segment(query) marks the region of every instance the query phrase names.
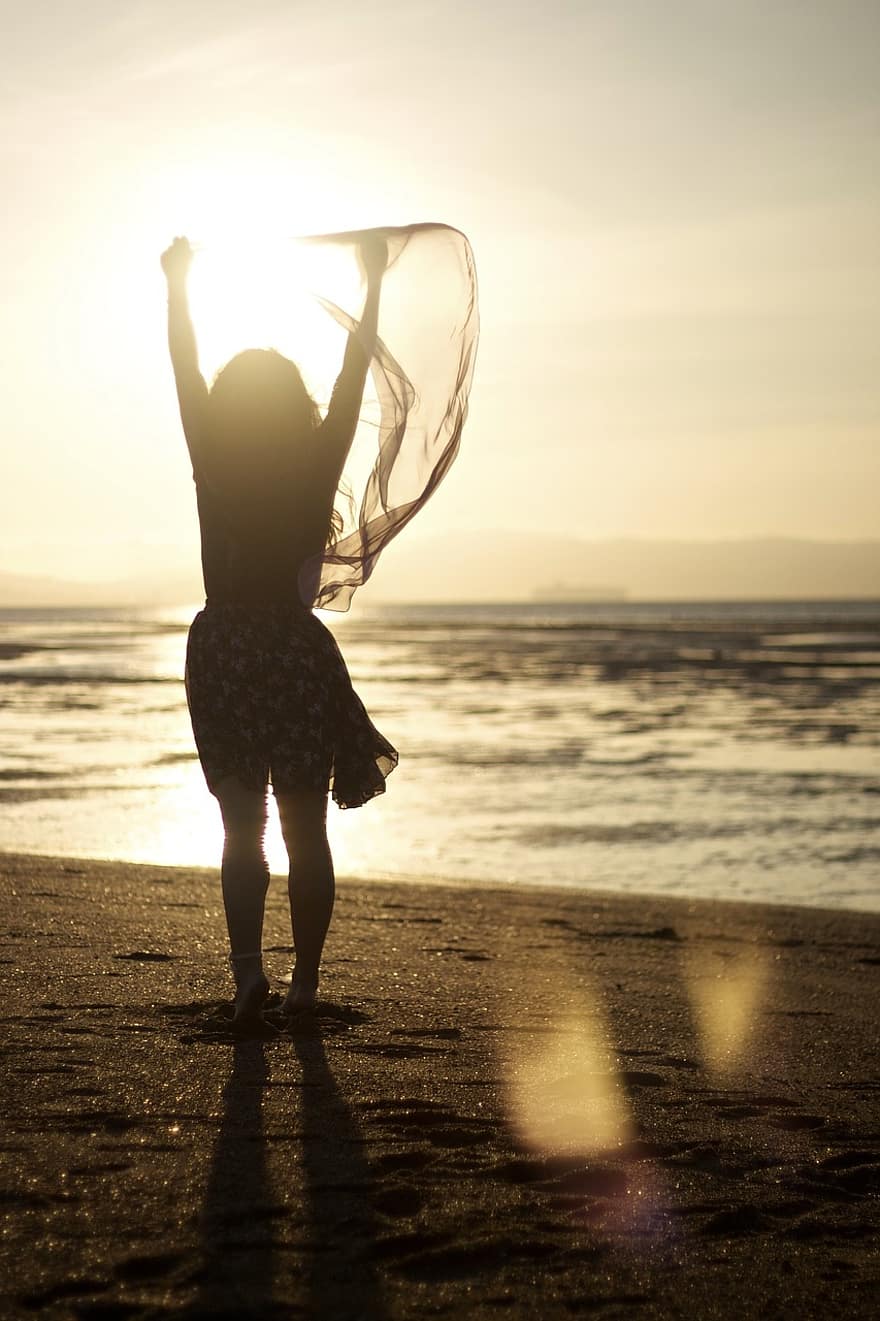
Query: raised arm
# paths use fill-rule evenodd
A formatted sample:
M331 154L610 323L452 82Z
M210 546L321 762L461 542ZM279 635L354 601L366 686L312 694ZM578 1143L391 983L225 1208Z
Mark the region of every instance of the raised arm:
M367 291L362 315L356 331L349 335L341 371L335 384L327 414L321 429L321 456L335 472L337 482L352 443L358 422L366 379L376 340L381 284L387 261L387 245L384 239L371 236L361 244L359 258L366 277Z
M178 236L161 256L161 265L168 284L168 343L175 380L183 429L194 467L198 448L208 391L199 369L197 345L189 310L187 290L187 279L192 259L192 250L187 239Z

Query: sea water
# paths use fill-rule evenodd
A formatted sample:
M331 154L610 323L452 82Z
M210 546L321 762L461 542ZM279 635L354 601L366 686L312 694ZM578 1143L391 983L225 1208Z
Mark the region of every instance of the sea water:
M433 878L879 909L880 602L381 606L356 603L349 615L326 614L372 719L401 752L385 796L356 811L330 813L330 836L339 876ZM217 865L222 841L217 804L206 791L194 750L182 682L187 627L197 607L178 609L7 609L0 612L0 701L4 707L0 791L0 849L189 865ZM267 841L273 870L287 870L274 812Z

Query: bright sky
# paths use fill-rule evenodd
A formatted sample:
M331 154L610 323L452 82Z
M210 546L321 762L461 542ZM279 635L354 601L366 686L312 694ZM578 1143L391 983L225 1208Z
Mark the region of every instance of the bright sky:
M421 532L499 526L599 537L877 536L880 480L880 8L875 0L544 0L370 0L247 0L33 0L4 8L1 92L4 255L0 366L6 444L0 499L0 567L8 571L115 577L169 551L196 554L195 506L164 346L164 292L157 254L176 232L208 240L235 224L260 237L430 219L451 223L470 235L480 277L483 331L469 422L459 463L421 518Z

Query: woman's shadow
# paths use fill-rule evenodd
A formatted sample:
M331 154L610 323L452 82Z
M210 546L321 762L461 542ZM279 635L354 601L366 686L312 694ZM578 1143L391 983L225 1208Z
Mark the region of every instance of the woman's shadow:
M183 1315L225 1317L305 1315L320 1318L385 1321L389 1315L374 1266L378 1226L373 1208L374 1178L364 1152L364 1139L349 1105L340 1092L327 1057L324 1034L339 1028L339 1021L309 1015L291 1034L269 1043L260 1040L242 1041L234 1045L231 1073L223 1091L221 1121L207 1182L200 1224L203 1260L197 1296ZM298 1065L298 1079L292 1087L274 1087L269 1094L269 1060L292 1048ZM280 1112L271 1117L272 1136L299 1133L299 1142L271 1141L272 1167L270 1171L263 1102L270 1093ZM301 1187L302 1205L292 1205L288 1187Z
M311 1239L308 1288L309 1310L313 1317L385 1321L389 1314L375 1269L378 1228L373 1202L375 1194L374 1175L365 1154L365 1139L349 1105L340 1091L326 1055L324 1031L328 1025L316 1020L312 1029L293 1033L293 1046L300 1068L302 1084L302 1155ZM338 1031L339 1021L332 1025Z

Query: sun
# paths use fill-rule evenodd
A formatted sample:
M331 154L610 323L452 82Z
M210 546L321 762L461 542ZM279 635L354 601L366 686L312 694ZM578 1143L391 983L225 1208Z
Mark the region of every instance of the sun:
M296 362L311 393L320 405L325 405L343 360L347 333L322 306L318 296L328 298L357 319L363 299L357 262L352 250L282 238L257 240L252 236L197 245L190 277L190 300L203 374L209 382L229 359L246 348L273 348Z
M209 382L230 358L244 349L271 347L295 360L319 405L326 403L342 362L347 334L321 306L316 294L337 304L357 320L363 304L364 293L355 245L313 243L295 237L357 228L359 220L344 189L325 170L299 169L264 156L226 154L184 163L166 179L161 194L175 203L175 232L186 232L196 251L188 285L202 371Z

